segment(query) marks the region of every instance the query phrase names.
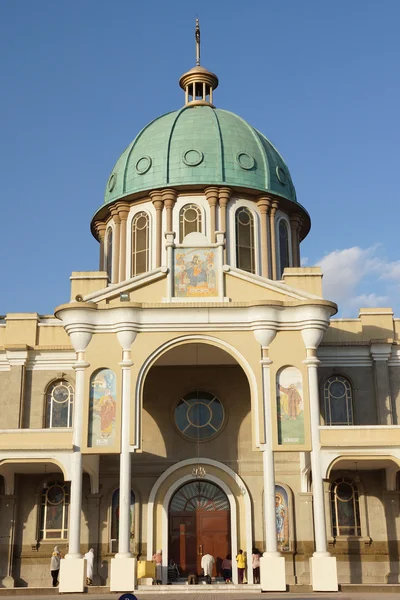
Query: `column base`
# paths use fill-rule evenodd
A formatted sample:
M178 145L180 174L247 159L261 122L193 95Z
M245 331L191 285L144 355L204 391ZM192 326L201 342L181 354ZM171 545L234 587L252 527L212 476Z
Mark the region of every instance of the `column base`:
M110 592L132 592L136 587L136 559L132 557L128 557L124 558L111 558L110 579Z
M73 593L84 592L86 580L86 559L82 558L72 558L68 559L61 559L60 565L59 582L59 587L58 589L59 593Z
M262 591L286 591L285 559L283 556L267 556L269 555L260 557L260 582Z
M337 570L336 557L330 556L314 556L309 559L310 567L310 578L313 591L329 592L338 591L338 583Z
M2 587L7 588L14 588L15 586L15 581L13 577L11 576L5 576L1 581L1 583Z

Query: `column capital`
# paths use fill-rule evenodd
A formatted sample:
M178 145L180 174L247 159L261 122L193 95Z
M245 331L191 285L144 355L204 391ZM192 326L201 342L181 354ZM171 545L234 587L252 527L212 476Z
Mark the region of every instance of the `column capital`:
M162 191L160 190L153 190L149 192L149 194L150 198L156 210L162 210L163 206L163 200Z
M329 324L328 322L325 327L311 327L302 329L301 332L305 346L307 350L307 356L313 356L311 350L316 350L323 338L326 329Z
M255 329L253 332L255 338L262 348L263 356L274 339L277 333L276 329L268 328L263 329Z
M219 202L220 206L226 206L230 198L232 193L232 189L228 187L221 187L218 192L219 198Z
M130 205L129 203L118 201L115 205L116 208L121 221L126 220L127 220L129 213L130 209Z
M121 220L119 214L119 212L117 206L112 206L110 209L110 213L112 216L115 224L120 224Z
M100 239L104 239L106 230L106 224L102 222L97 221L94 225L94 228Z
M297 230L298 229L300 229L303 219L299 213L294 213L288 216L290 221L291 227Z
M162 199L166 207L173 207L177 199L178 194L176 190L172 188L166 188L161 191L161 193Z
M207 200L210 206L216 206L219 196L219 188L213 186L205 188L204 192Z
M271 214L274 215L279 206L279 201L275 200L273 200L271 204Z
M261 214L268 214L271 206L271 200L269 197L265 196L261 196L257 201L257 205L259 209Z
M309 356L301 362L307 366L311 366L318 367L320 363L320 360L316 357Z
M374 361L388 361L391 355L392 349L392 343L373 343L370 347L370 353Z

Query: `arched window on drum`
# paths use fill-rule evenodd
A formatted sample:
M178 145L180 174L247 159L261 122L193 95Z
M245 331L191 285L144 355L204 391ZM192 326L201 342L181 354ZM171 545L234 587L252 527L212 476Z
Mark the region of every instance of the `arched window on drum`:
M131 275L132 277L148 271L149 269L149 215L143 211L138 213L133 217L132 224L132 252Z
M255 243L254 239L255 235L254 228L254 218L252 213L247 207L241 207L236 211L235 216L236 249L236 266L238 268L251 273L255 273Z
M112 277L113 273L112 272L113 250L113 231L111 227L108 227L106 235L106 256L105 258L106 270L108 277L109 282L112 282Z
M50 384L46 391L46 403L45 428L68 427L72 427L73 408L74 396L74 388L66 379L58 379Z
M346 378L339 375L331 376L325 383L324 388L324 402L325 424L330 426L339 425L353 425L352 389L350 383Z
M195 204L185 204L181 209L179 215L179 235L180 243L190 233L197 232L202 233L202 214L201 210L199 206Z
M280 219L278 227L279 253L279 270L278 275L281 279L285 268L290 266L289 245L289 232L288 225L285 219Z
M330 489L331 512L332 524L332 533L333 537L342 536L361 536L361 526L359 504L359 494L357 486L355 482L346 478L341 478L332 483Z

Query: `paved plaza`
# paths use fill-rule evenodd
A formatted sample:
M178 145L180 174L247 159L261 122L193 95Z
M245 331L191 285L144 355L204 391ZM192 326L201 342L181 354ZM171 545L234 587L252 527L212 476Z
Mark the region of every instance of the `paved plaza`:
M161 590L156 593L147 591L139 591L135 592L136 600L159 600L161 594L165 596L165 600L277 600L359 600L399 600L399 594L393 593L370 592L368 593L344 593L340 592L336 593L252 593L250 594L234 592L220 593L184 593L166 592ZM43 595L39 594L29 594L37 600L74 600L82 599L82 594ZM118 593L110 593L106 594L89 594L90 600L118 600L122 595ZM0 591L0 596L8 597L12 596L13 600L26 600L27 594L21 595L7 594L4 589Z

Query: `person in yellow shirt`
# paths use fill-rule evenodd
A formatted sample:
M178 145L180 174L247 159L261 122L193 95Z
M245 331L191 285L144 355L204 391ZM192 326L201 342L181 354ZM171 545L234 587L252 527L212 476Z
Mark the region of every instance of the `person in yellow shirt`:
M242 549L239 549L238 554L236 557L238 572L238 582L239 584L243 584L245 568L245 557Z

